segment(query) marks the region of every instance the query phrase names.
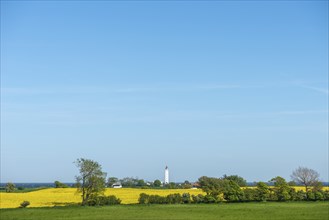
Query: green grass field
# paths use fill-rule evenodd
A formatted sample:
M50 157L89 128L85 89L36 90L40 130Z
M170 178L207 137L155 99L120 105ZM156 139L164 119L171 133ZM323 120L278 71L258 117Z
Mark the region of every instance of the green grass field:
M329 217L329 202L287 202L285 203L271 202L266 203L247 203L227 204L173 205L123 205L103 207L65 207L43 208L9 209L1 209L0 213L1 220L14 220L22 219L27 220L31 219L35 220L70 219L74 220L85 219L99 220L102 219L152 219L211 219L234 220L240 219L247 220L262 220L266 219L277 220L327 220Z

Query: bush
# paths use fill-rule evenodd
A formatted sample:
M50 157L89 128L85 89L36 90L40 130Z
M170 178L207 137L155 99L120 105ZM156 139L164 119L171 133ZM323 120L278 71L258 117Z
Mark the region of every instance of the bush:
M314 201L315 201L315 196L314 192L310 191L309 190L306 194L307 196L307 200Z
M189 193L183 193L182 196L182 202L185 204L191 203L191 197Z
M255 189L247 188L243 190L244 194L244 201L250 202L253 201L257 200L258 195L257 194L256 190Z
M328 201L329 199L329 191L327 190L323 192L324 198L324 200Z
M109 195L111 196L92 196L87 200L86 204L89 206L99 206L110 205L114 205L121 204L121 200L115 196L113 195Z
M149 195L145 194L146 193L141 193L138 200L139 202L139 204L148 204L149 202Z
M20 208L25 208L30 205L30 202L28 201L24 201L20 204Z
M306 200L307 196L306 198L306 193L304 191L300 190L301 191L297 191L295 199L297 201L301 201Z
M258 182L256 186L257 186L256 191L256 197L254 199L258 201L262 201L264 202L268 200L270 195L270 191L268 185L266 183L262 182Z
M320 201L325 200L326 196L324 192L325 191L320 190L318 191L308 191L306 195L307 195L307 200L314 201Z
M272 187L271 189L270 187L269 196L269 200L272 201L277 201L278 199L277 195Z
M100 203L100 196L93 196L93 195L89 197L85 203L85 205L90 206L96 206L100 205L101 201Z
M281 201L286 201L291 199L291 197L288 190L278 190L277 192L278 200Z
M315 199L316 201L320 201L324 200L324 196L322 192L323 191L316 191L315 193L314 191Z
M204 203L216 203L217 201L216 197L215 197L211 195L206 195L204 198Z
M157 195L150 195L149 198L149 204L165 204L167 203L167 199L168 198L164 197Z
M296 201L297 199L297 193L295 189L294 188L290 188L288 192L290 196L290 200Z
M204 203L204 198L205 196L201 194L197 194L199 195L194 196L196 195L192 195L192 203Z
M182 203L182 196L178 193L174 193L176 194L169 194L166 198L166 203L171 204L178 204Z
M105 197L104 205L116 205L121 204L121 200L115 196L114 195L110 195L110 196Z
M172 194L170 194L166 196L153 195L149 195L144 193L141 193L138 200L139 202L139 204L176 204L187 203L191 203L191 197L189 193L185 193L182 195L178 193ZM204 201L203 197L205 197L203 195L199 195L201 199L202 196L202 201Z

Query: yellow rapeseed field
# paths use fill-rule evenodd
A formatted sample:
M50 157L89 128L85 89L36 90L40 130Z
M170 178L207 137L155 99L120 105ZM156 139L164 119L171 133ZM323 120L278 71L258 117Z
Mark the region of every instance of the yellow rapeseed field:
M76 193L76 189L72 188L51 188L24 193L10 193L0 192L0 208L15 208L19 207L20 203L26 200L30 202L30 207L62 206L63 205L81 202L81 195ZM192 195L203 194L202 190L198 189L143 189L123 188L117 189L109 188L105 190L105 195L114 195L121 199L123 204L129 204L138 203L138 200L140 193L154 194L164 196L169 194L178 193L189 193Z
M76 193L76 189L72 188L50 188L24 193L10 193L0 192L0 208L15 208L19 207L20 203L26 200L30 202L30 207L64 206L63 205L78 203L81 202L81 195ZM138 203L138 200L140 193L144 193L149 194L165 196L166 195L176 193L190 193L191 195L204 194L201 189L145 189L123 188L118 189L108 188L105 192L106 195L114 195L121 199L123 204L131 204ZM295 187L296 190L305 190L305 187ZM329 190L329 187L324 187L323 190Z

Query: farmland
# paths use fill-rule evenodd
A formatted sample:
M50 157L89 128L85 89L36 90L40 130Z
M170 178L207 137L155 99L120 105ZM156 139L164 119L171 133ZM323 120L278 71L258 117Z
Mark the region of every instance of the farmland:
M18 209L0 209L1 220L9 220L20 219L29 220L76 219L74 220L91 219L99 220L108 219L123 219L127 220L132 219L211 219L235 220L237 219L252 220L262 220L264 219L279 220L283 219L288 220L320 220L327 219L328 215L328 202L286 202L284 203L270 202L264 203L244 203L216 204L162 205L127 205L96 207L80 207L75 206L71 207L36 208Z
M27 200L32 204L28 207L43 207L60 206L74 204L81 202L81 196L76 193L76 188L50 188L24 193L0 193L0 208L17 208L22 201ZM145 189L123 188L119 189L107 188L104 195L114 195L121 199L123 204L131 204L138 203L138 198L140 193L154 194L162 196L175 193L190 193L191 195L202 194L202 191L199 189Z

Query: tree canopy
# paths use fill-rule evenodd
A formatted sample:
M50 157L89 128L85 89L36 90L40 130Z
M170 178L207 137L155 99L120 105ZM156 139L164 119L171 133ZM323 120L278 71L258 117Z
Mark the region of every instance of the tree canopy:
M105 189L106 173L103 172L102 169L101 165L97 162L89 159L79 158L81 159L77 159L76 164L79 169L79 174L80 175L76 176L77 188L78 192L82 193L82 205L83 205L87 204L88 200L93 197L97 196L103 193Z
M59 181L56 181L54 182L55 188L68 188L68 185L65 184Z
M294 170L291 176L292 180L296 182L297 184L304 185L306 190L307 191L308 191L310 186L314 186L318 185L319 179L319 173L314 170L304 167L299 167L295 170Z
M11 192L15 191L16 187L14 183L9 182L9 183L6 184L5 188L6 192Z
M244 178L237 175L231 175L229 176L225 175L224 174L223 179L225 179L233 181L241 187L243 187L247 186L247 182Z

